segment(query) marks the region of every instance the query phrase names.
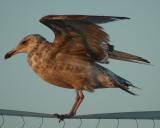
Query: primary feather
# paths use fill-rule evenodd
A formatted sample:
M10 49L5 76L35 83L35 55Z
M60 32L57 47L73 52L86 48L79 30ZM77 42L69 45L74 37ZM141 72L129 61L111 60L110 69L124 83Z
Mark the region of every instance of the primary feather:
M79 15L48 15L46 16L41 18L40 21L42 23L49 27L55 34L55 38L56 39L52 42L57 43L57 49L59 46L59 52L67 52L67 54L73 54L80 55L79 53L84 53L80 56L84 56L89 57L93 60L97 62L104 63L108 63L108 58L116 59L121 60L133 62L137 62L150 63L149 61L141 57L140 57L130 54L123 52L118 51L111 48L109 42L109 35L105 32L104 32L102 27L97 24L112 22L113 21L129 19L131 18L126 17L106 16L99 16ZM65 50L66 47L71 50ZM80 42L78 43L73 43L75 42ZM71 52L74 51L73 53Z

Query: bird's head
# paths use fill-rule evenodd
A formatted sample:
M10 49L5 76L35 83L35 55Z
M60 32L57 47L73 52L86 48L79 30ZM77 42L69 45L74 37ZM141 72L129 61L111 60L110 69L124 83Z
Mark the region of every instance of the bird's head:
M31 34L33 35L29 35L23 38L20 42L16 47L16 48L13 49L5 54L4 58L7 59L18 53L28 53L32 51L36 46L37 48L37 45L43 41L44 40L45 40L43 37L37 34Z

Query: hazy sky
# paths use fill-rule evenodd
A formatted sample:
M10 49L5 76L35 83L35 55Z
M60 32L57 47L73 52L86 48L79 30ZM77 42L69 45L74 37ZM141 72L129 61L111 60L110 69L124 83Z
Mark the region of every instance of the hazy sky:
M17 43L25 36L32 33L38 33L44 36L50 41L53 39L53 33L46 27L39 23L40 17L50 14L80 14L103 15L123 16L130 17L132 20L119 21L102 25L106 32L110 33L111 44L114 44L116 49L139 55L148 59L152 62L153 66L143 65L111 60L109 65L104 65L116 73L129 80L136 86L137 86L143 89L141 90L134 89L133 91L139 94L139 96L132 96L119 89L108 89L98 90L92 94L86 92L84 101L79 109L77 114L102 113L137 111L141 111L160 110L160 99L159 101L160 93L160 51L159 53L160 45L160 0L88 0L21 0L0 0L0 37L1 41L0 54L0 109L12 109L28 111L51 113L65 113L69 111L75 99L75 91L56 87L47 83L42 80L31 70L26 61L26 55L20 54L6 61L3 58L4 54L16 46ZM21 119L18 117L6 117L5 127L9 128L14 127L20 127L22 123ZM30 118L25 118L26 122L25 128L29 127L30 128L38 127L40 123L40 119ZM122 120L120 123L120 128L135 128L136 124L134 120ZM44 119L44 127L52 128L55 127L59 127L58 121L55 119ZM116 127L116 120L103 120L99 127ZM92 120L85 120L82 127L84 128L95 127L96 122ZM68 120L66 123L66 127L77 127L79 123L79 120ZM152 127L152 121L140 121L140 126L143 127L148 128ZM160 122L156 121L157 126Z

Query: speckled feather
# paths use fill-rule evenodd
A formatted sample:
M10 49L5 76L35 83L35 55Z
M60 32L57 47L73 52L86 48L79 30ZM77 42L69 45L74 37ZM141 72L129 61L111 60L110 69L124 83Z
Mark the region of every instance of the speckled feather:
M64 54L65 53L57 53L55 56L54 47L55 46L51 46L51 44L44 40L37 40L37 44L35 48L28 53L28 62L32 68L41 78L50 83L61 87L79 89L77 90L84 89L82 90L93 91L95 87L96 88L112 87L113 85L112 81L110 79L107 75L105 77L103 73L94 67L93 61L89 59L81 56Z
M36 74L40 76L44 80L50 84L65 88L74 89L77 95L75 102L69 114L65 115L58 115L58 118L60 118L60 121L67 117L71 117L75 115L77 110L84 98L83 91L84 90L92 92L96 89L101 88L120 88L125 91L133 95L135 95L133 92L129 91L129 86L134 87L130 82L112 72L106 68L103 67L96 63L108 63L108 58L110 58L134 62L135 61L146 63L150 63L149 61L143 58L134 55L119 51L115 50L113 46L109 44L109 37L107 33L103 31L101 27L97 24L119 20L130 19L126 17L100 16L74 15L50 15L44 17L40 19L40 22L44 24L53 30L55 34L55 38L53 42L48 42L45 38L40 35L36 34L32 34L25 37L21 41L14 49L10 51L5 55L5 59L9 58L14 55L18 53L27 53L27 60L29 64Z

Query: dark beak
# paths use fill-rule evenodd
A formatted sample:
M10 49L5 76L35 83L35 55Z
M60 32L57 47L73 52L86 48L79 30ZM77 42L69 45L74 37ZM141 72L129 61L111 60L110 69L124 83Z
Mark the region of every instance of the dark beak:
M11 57L17 53L17 50L14 49L5 54L4 59L7 59Z

